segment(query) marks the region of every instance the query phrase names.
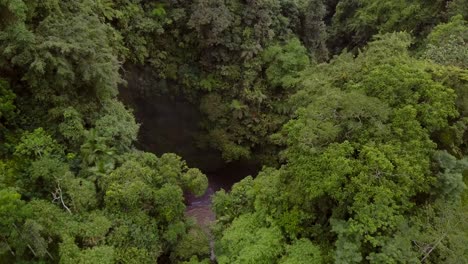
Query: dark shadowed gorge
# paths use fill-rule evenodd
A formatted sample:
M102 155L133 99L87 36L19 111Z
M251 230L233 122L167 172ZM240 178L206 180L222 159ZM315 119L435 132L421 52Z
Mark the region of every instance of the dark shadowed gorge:
M137 145L139 149L155 153L159 155L170 152L178 154L186 160L189 166L196 167L204 171L213 171L222 167L224 163L219 152L214 149L205 148L201 149L197 144L197 137L205 131L200 129L201 114L198 105L194 102L189 101L183 94L184 91L173 82L158 78L158 74L148 67L141 67L130 65L125 68L125 79L128 84L120 88L119 96L127 105L133 109L136 119L141 125L138 137Z
M158 0L0 0L0 263L103 264L357 264L406 263L413 264L468 263L468 0Z
M215 219L211 199L215 192L221 189L229 191L234 183L238 182L247 176L255 176L260 169L260 163L249 160L242 160L230 162L224 162L219 151L211 148L201 148L197 143L197 139L204 131L200 129L201 114L199 108L192 102L182 95L183 90L172 87L177 84L158 79L156 73L147 67L127 66L125 72L125 77L127 85L120 88L119 96L123 102L133 109L136 120L141 125L139 130L137 148L160 155L167 153L174 153L182 157L190 167L200 168L208 177L208 187L203 195L197 196L189 192L185 192L186 215L195 219L208 235Z
M260 163L250 160L241 160L229 162L223 160L219 151L215 149L197 144L197 140L205 131L200 128L201 114L196 102L191 102L185 97L181 88L173 87L177 84L158 79L156 73L145 67L128 66L125 71L126 86L120 88L119 98L133 110L136 120L141 125L138 136L137 147L142 150L161 155L165 153L174 153L182 157L190 167L197 167L208 176L211 195L221 188L229 190L232 185L248 175L255 176L260 169Z

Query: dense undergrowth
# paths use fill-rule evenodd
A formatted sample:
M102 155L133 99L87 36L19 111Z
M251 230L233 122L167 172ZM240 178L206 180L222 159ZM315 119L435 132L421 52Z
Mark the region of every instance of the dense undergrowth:
M466 0L440 1L352 0L249 0L143 1L139 0L59 1L0 0L0 263L156 263L208 263L210 251L204 233L184 216L184 191L202 195L207 187L207 178L199 169L191 168L176 154L153 155L135 149L139 127L131 111L117 99L119 86L125 90L124 65L145 65L158 74L155 78L177 84L183 91L168 91L182 94L200 110L202 132L194 138L200 147L218 149L225 161L254 160L266 165L255 178L248 177L235 185L230 193L222 191L214 195L213 206L217 219L214 230L218 263L465 263L467 258L468 226L466 180L468 143L468 13Z

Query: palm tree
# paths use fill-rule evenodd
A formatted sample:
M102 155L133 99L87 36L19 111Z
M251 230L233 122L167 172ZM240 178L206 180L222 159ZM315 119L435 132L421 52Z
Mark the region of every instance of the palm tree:
M106 173L112 170L115 166L115 151L114 147L109 147L107 143L107 139L98 135L98 133L93 129L86 132L85 137L86 137L85 142L81 147L81 151L83 159L86 165L90 167L90 171L91 170L95 172Z

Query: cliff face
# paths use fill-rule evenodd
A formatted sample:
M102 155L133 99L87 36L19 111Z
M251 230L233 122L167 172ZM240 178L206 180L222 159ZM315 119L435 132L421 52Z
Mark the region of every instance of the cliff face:
M120 99L129 107L133 109L138 122L141 124L137 146L142 150L152 152L158 155L169 152L177 154L187 161L188 165L199 168L204 171L208 172L217 170L224 165L219 152L215 150L206 148L202 149L197 146L197 135L203 132L199 129L200 113L197 105L188 101L180 88L175 84L158 78L156 73L148 67L138 67L131 65L125 65L124 75L127 85L120 87Z

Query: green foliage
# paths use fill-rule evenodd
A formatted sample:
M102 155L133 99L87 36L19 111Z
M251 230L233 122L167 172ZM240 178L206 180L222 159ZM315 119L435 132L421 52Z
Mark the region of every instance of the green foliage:
M203 0L198 0L193 3L192 8L193 12L188 23L189 26L197 31L198 35L204 39L204 41L208 46L222 43L222 33L230 27L234 20L234 16L223 1ZM208 31L202 29L209 27Z
M99 136L105 139L108 144L120 151L128 150L137 137L139 126L135 121L135 119L130 111L126 109L124 105L120 102L115 100L109 100L104 103L101 116L96 120L94 129Z
M181 262L184 264L207 264L211 263L209 259L205 259L199 260L198 257L195 256L193 257L188 261Z
M86 166L89 166L91 170L102 173L109 172L115 167L115 149L107 145L107 139L98 135L98 133L93 128L85 133L85 140L83 144L80 149L83 160Z
M435 45L439 45L443 42L447 40L450 36L456 36L465 39L468 37L466 22L461 15L457 15L450 19L449 23L445 23L437 25L430 33L427 38L429 44Z
M120 37L124 47L118 47L121 52L129 61L142 63L146 61L153 53L157 53L150 59L155 62L158 60L157 55L161 55L158 50L153 48L155 42L154 37L157 37L164 32L163 26L171 23L170 13L166 9L165 4L158 2L146 3L142 3L138 1L112 1L107 0L103 1L99 1L93 4L93 8L102 20L112 24L117 29L115 35Z
M134 150L139 128L132 112L117 99L118 87L124 89L126 68L144 64L156 73L155 80L173 84L170 95L184 96L199 108L203 115L197 140L200 146L218 149L226 161L249 159L281 162L281 166L263 168L256 178L248 177L233 186L231 192L221 191L212 198L217 220L213 232L219 263L463 263L467 255L467 207L468 97L466 1L347 0L333 1L311 0L217 1L213 0L175 1L104 0L58 1L0 0L0 258L2 263L150 263L168 260L175 263L209 263L211 237L185 218L184 192L203 196L209 181L200 170L190 167L176 154L155 155ZM353 54L342 52L343 47L353 49ZM329 47L335 56L329 62Z
M68 107L70 108L65 109L63 113L63 122L59 126L59 130L61 134L67 142L70 142L75 148L81 144L83 140L85 132L83 119L81 115L77 110L72 107Z
M467 254L466 245L468 236L467 209L466 205L453 204L440 200L431 205L423 208L418 216L414 218L415 225L422 231L416 234L409 234L408 238L412 240L414 249L419 253L420 259L428 263L464 263Z
M150 56L157 69L161 69L161 77L175 80L184 90L200 99L200 108L205 117L201 124L204 130L198 138L201 146L207 146L220 150L224 159L228 161L254 157L269 152L272 147L267 136L277 130L285 120L284 109L280 106L298 81L299 72L309 64L308 54L313 54L314 58L321 59L327 57L325 43L323 18L324 12L321 1L306 2L293 0L283 1L223 1L201 0L192 2L165 5L166 14L174 23L165 27L163 43L157 42L160 53ZM322 9L316 10L315 6L320 4Z
M287 146L282 155L287 162L279 169L264 169L243 193L217 194L214 201L220 228L225 228L218 238L222 246L218 251L230 263L241 257L242 248L229 249L239 241L249 241L252 235L270 225L281 230L280 242L286 239L308 238L312 246L319 245L324 254L312 250L310 257L317 262L358 263L365 261L372 263L395 263L401 260L410 263L419 263L419 251L413 248L410 234L418 235L426 229L409 220L418 215L418 204L431 203L436 196L446 200L458 200L465 187L461 177L465 162L457 160L448 154L440 153L436 156L440 169L430 163L437 148L431 133L448 127L451 120L459 116L456 106L454 90L440 82L431 74L431 66L408 55L407 48L411 40L406 33L379 35L366 50L353 59L346 54L337 57L328 64L314 66L304 74L303 88L290 101L296 109L295 115L276 136L276 141ZM241 207L233 206L234 213L222 207L239 197L249 197ZM252 214L269 224L256 226ZM245 233L237 232L238 221L244 225L238 229L251 230ZM291 261L300 261L300 257L306 258L307 254L301 254L297 260L291 255ZM271 258L269 263L278 263L277 259ZM224 241L235 234L235 239Z
M66 237L60 246L60 263L78 263L82 264L91 263L109 263L107 264L115 263L114 250L112 247L104 246L99 246L82 250L77 247L72 238Z
M243 214L250 212L253 208L253 181L252 177L247 177L242 180L234 185L229 194L222 190L216 193L212 200L213 204L213 208L217 216L218 220L218 224L226 224L231 222L237 217Z
M302 24L302 32L299 34L305 46L311 54L312 58L316 59L318 61L323 61L327 59L329 54L328 49L326 45L327 35L327 31L324 19L327 10L325 5L327 1L317 0L310 0L308 1L290 1L293 3L300 5L304 5L304 7L299 7L297 12L303 13ZM290 17L289 19L294 19L294 17Z
M451 65L463 68L468 68L468 49L466 48L468 40L468 29L467 22L459 15L451 18L450 22L445 24L440 24L434 28L427 38L427 46L424 57L444 65Z
M447 2L448 7L447 9L449 17L450 16L454 16L459 14L463 16L466 20L468 17L468 8L466 4L466 0L454 0L448 3Z
M222 237L219 241L219 249L217 252L217 259L219 263L273 263L277 258L281 251L281 243L282 237L279 229L275 226L265 227L264 223L260 220L262 216L250 214L245 214L234 220L231 225L224 232Z
M364 0L364 1L343 0L338 2L332 21L330 41L335 48L347 48L363 47L376 33L387 33L397 31L403 31L410 32L417 36L427 34L432 25L444 20L445 1L432 1L429 3L420 0L416 1L399 0L383 1Z
M15 108L14 101L15 97L16 97L14 93L9 89L9 86L7 82L3 80L0 80L0 119L3 120L7 120L11 118L13 116Z
M112 48L113 42L119 40L113 39L112 31L99 22L96 17L81 17L80 15L65 19L60 19L52 18L44 20L38 29L38 33L37 40L39 44L36 51L38 54L31 63L31 70L26 73L26 78L32 87L39 87L45 85L42 78L38 79L36 76L46 75L49 76L53 72L57 73L55 80L47 77L49 84L58 88L73 85L77 79L89 87L89 92L94 92L99 99L105 99L116 94L115 88L121 80L117 72L119 64ZM68 32L74 32L70 35Z
M176 247L173 254L177 259L186 260L190 260L194 258L194 257L202 259L210 256L210 242L208 237L206 233L202 229L198 227L194 227L188 231L187 235L185 235Z
M141 258L143 262L149 262L153 259L157 259L160 254L173 246L190 243L191 239L180 242L186 231L184 223L184 217L183 188L194 189L204 193L206 186L206 177L197 170L187 168L184 162L174 155L165 155L160 158L148 153L136 153L126 157L126 161L107 177L101 179L101 187L105 193L104 199L107 213L113 218L113 231L109 234L111 245L122 246L118 251L118 259L127 261L133 258L133 254L137 254L139 259ZM177 257L184 258L189 257L180 252ZM129 247L133 247L139 251L124 249ZM185 181L189 179L189 184Z
M467 189L466 185L463 181L463 172L468 169L468 161L465 157L463 160L458 160L454 157L446 152L439 151L435 153L434 158L441 170L442 171L438 174L435 192L446 200L454 200L456 201L461 198L462 193Z
M161 26L173 18L173 14L162 3L146 4L139 1L0 1L0 101L0 143L1 147L0 176L0 219L0 260L7 263L154 263L163 254L169 256L179 244L189 249L194 242L184 215L183 192L188 191L201 195L207 187L207 177L197 169L190 169L180 157L169 153L158 158L152 154L133 152L133 144L137 137L139 127L133 115L116 97L119 85L124 84L119 72L124 59L142 62L149 57L154 33L161 34ZM184 253L175 257L174 262L186 257ZM153 56L153 65L159 64Z
M37 90L37 98L44 101L50 100L54 93L66 87L72 87L69 92L76 94L85 92L95 94L100 100L116 95L116 85L121 82L118 72L119 64L113 48L114 43L119 41L115 37L111 28L99 22L97 17L84 14L70 14L70 17L48 16L35 28L35 32L24 31L24 24L18 21L17 25L13 25L0 35L0 45L3 51L2 60L8 60L14 65L25 68L24 79L32 88ZM26 34L25 38L19 34ZM48 87L48 89L39 89L43 87Z
M187 189L193 193L197 196L200 196L204 194L208 186L208 180L206 176L198 169L194 168L190 168L182 177L182 180Z
M5 188L0 190L0 198L1 202L0 211L1 234L3 238L8 235L11 231L11 226L18 221L21 217L21 210L24 205L24 201L21 200L21 195L14 190ZM8 248L8 244L2 244L2 252Z
M157 17L164 17L166 14L166 12L163 5L162 4L159 4L152 10L152 14Z
M306 49L303 47L298 39L292 39L283 46L285 47L277 46L272 46L267 48L262 55L264 60L268 66L266 72L267 79L273 87L281 86L279 87L289 88L294 87L298 81L299 73L309 65L309 59L306 53Z
M57 155L61 154L61 148L59 144L49 135L45 132L43 128L38 128L31 132L25 132L22 136L20 141L16 147L15 155L24 157L32 159L37 158L41 158L47 156L53 155Z
M322 259L320 253L320 249L316 246L311 243L308 239L301 239L296 241L291 245L286 246L286 254L279 263L284 264L317 264L322 263Z

